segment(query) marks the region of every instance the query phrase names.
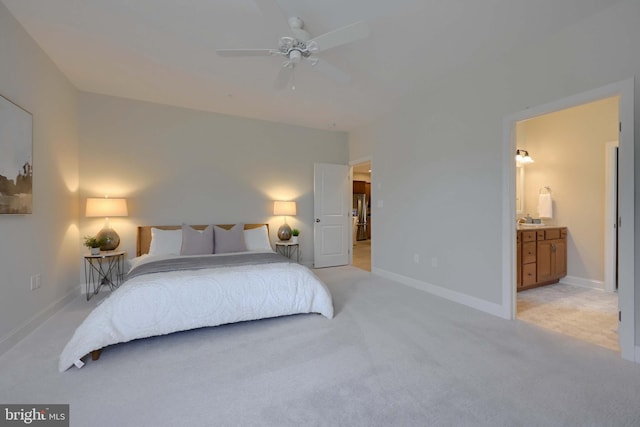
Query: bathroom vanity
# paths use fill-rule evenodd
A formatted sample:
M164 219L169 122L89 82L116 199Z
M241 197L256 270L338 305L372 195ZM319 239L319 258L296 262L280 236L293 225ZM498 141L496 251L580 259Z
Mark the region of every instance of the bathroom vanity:
M517 236L517 291L555 283L567 274L567 228L555 226L523 226L519 225L516 232Z

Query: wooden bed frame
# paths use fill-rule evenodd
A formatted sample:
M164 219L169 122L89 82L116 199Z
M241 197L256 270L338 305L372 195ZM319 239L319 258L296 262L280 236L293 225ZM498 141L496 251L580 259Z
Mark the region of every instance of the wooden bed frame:
M151 228L155 228L165 230L172 230L181 229L182 225L173 225L169 226L138 226L137 231L137 245L136 256L140 256L149 252L151 240ZM257 228L263 226L267 226L267 233L269 233L269 224L245 224L244 227L245 230ZM228 230L232 228L235 224L215 224L217 226ZM192 225L193 229L202 230L204 229L209 225Z
M137 226L137 243L136 256L140 256L149 252L152 235L151 234L151 228L156 228L164 230L172 230L181 229L182 225L173 225L169 226ZM264 225L267 227L267 235L269 232L269 224L244 224L244 230L258 228ZM102 349L98 349L91 352L91 357L94 361L99 359L102 351ZM217 226L228 230L232 228L235 224L216 224ZM209 225L192 225L193 229L201 230L205 229Z

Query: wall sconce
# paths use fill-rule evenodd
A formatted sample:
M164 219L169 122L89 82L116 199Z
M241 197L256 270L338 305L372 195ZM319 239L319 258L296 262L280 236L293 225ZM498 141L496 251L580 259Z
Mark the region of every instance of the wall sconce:
M102 230L96 236L97 240L105 239L106 243L99 248L102 250L113 250L117 248L120 242L119 236L111 227L109 221L109 217L123 217L128 216L128 212L127 208L126 199L122 198L87 198L86 205L86 217L105 217L105 224Z
M517 149L516 152L516 163L522 165L527 164L534 163L534 160L530 157L528 152L527 150Z
M274 215L279 216L283 216L284 224L279 228L277 233L278 237L281 241L286 241L290 240L291 236L291 230L290 226L286 222L286 216L296 216L296 201L274 201Z

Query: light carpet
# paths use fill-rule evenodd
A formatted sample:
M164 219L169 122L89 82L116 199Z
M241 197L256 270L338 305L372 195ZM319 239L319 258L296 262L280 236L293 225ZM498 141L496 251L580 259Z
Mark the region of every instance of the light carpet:
M113 346L105 350L99 362L90 362L83 368L57 373L57 357L76 327L98 300L75 300L0 358L0 403L71 403L71 426L261 426L390 426L636 426L640 424L640 366L620 359L617 353L517 321L506 321L348 266L316 271L332 290L337 315L332 321L318 315L299 315L202 329Z

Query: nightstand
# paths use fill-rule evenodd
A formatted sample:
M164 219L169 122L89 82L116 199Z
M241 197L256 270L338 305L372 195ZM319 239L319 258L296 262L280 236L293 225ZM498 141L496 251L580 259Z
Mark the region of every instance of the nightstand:
M299 262L300 252L299 247L299 243L294 243L287 241L275 241L276 248L276 252L290 259L295 252L296 258L296 262Z
M102 252L97 255L84 255L85 265L85 287L87 302L93 295L97 294L102 286L108 286L112 290L116 289L122 282L124 275L124 269L125 251L111 251L107 252Z

